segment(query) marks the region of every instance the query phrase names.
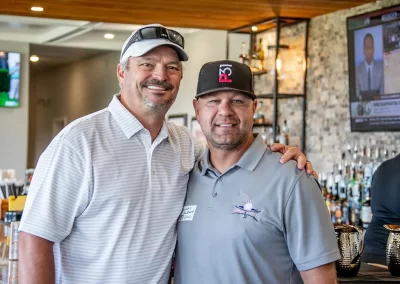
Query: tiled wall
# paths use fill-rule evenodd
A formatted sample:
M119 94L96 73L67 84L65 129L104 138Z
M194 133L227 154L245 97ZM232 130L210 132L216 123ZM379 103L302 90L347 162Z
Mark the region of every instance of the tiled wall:
M313 163L315 168L320 172L330 171L333 163L339 161L341 152L346 148L348 143L362 145L376 145L389 148L396 147L400 149L400 132L374 132L362 133L350 131L348 71L346 17L364 13L399 4L400 0L387 0L376 2L351 9L322 16L312 19L310 23L309 48L308 90L306 127L307 135L306 144L308 157ZM279 111L280 119L278 123L282 123L283 119L287 119L291 135L297 136L301 134L301 99L292 99L290 100L280 100ZM291 37L296 46L303 40L297 34L302 33L301 27L296 27L290 31L282 31L282 44L285 36ZM271 84L268 80L264 80L260 77L256 82L255 91L262 91ZM267 101L264 105L265 112L272 115L272 106ZM292 88L288 82L284 88ZM264 81L263 85L258 81Z

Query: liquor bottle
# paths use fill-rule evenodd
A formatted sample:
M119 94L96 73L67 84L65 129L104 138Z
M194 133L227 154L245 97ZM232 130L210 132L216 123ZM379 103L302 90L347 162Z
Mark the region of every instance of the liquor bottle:
M381 164L383 162L383 158L381 154L381 149L377 147L376 149L375 147L375 151L374 160L372 174L374 173Z
M347 183L345 174L343 171L341 164L339 164L339 184L338 182L339 193L338 191L339 198L343 200L343 199L347 198Z
M284 122L282 129L281 127L280 138L278 139L282 142L279 143L286 145L289 145L289 133L288 133L289 131L287 126L287 122L285 119Z
M241 64L242 63L247 64L249 60L249 56L248 55L246 42L242 42L241 48L241 52L239 56Z
M390 159L392 159L396 157L397 155L397 150L394 146L390 154Z
M341 195L341 189L340 185L341 181L342 167L340 163L339 163L335 177L335 184L334 189L335 187L335 194L334 198L336 207L335 210L335 224L342 224L343 222L342 208L343 204L342 203L344 198Z
M259 63L259 55L257 51L257 43L255 42L253 46L252 52L252 56L251 64L252 68L254 71L258 71L259 69L260 64Z
M351 188L348 188L347 193L348 193L349 215L349 219L350 225L354 225L356 223L356 219L355 204L354 197L353 197Z
M339 193L339 183L340 179L339 172L339 167L341 166L335 164L332 173L334 177L334 182L332 192L333 196L333 200L335 200L335 202L340 200Z
M275 143L274 138L274 131L272 127L271 126L268 130L268 140L267 145L270 146Z
M350 204L349 200L349 196L347 188L345 188L345 195L343 200L342 201L342 216L343 224L345 224L350 225L351 223L350 221L351 217Z
M365 229L366 229L370 223L372 218L371 202L370 191L370 186L369 186L364 189L364 196L362 204L361 214L361 218L364 230Z
M335 220L334 224L343 224L342 206L342 204L340 200L337 200L336 204L335 213Z
M351 146L352 145L348 144L346 153L345 154L345 163L344 161L345 167L346 179L347 181L351 179L351 167L352 159Z
M260 63L260 70L264 70L265 56L263 45L263 41L261 37L259 41L258 51L258 55Z
M260 100L258 102L256 111L253 117L254 123L255 124L261 124L265 123L265 116L262 109L263 107L263 102L264 101Z
M323 174L319 174L319 182L321 186L321 193L325 201L326 201L326 200L328 193L327 184L327 180L325 174L321 173Z
M370 185L372 180L373 172L373 166L374 166L373 162L371 158L371 152L370 148L367 148L366 163L364 167L364 171L363 188L370 187Z
M358 223L359 215L359 207L360 189L360 185L356 178L356 167L354 162L352 162L351 167L351 176L347 184L347 189L349 201L350 219L351 224L354 225Z
M385 148L384 151L384 161L388 160L389 158L389 153L388 149Z
M326 196L325 197L325 201L329 212L331 212L331 206L333 197L332 192L333 181L332 172L328 177L325 183L326 188L327 192Z

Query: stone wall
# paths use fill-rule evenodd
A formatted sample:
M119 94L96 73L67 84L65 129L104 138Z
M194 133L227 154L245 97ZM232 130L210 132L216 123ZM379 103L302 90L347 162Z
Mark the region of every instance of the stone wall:
M339 161L341 152L346 148L347 144L383 147L391 149L395 147L400 148L400 132L371 132L363 133L350 131L349 94L348 65L347 38L346 18L352 16L400 4L400 0L380 1L346 10L318 17L311 20L310 24L309 45L308 98L308 105L306 125L307 137L307 153L308 157L319 171L327 171L331 169L333 163Z
M314 18L310 21L309 39L308 78L306 125L306 152L308 157L313 163L315 168L320 172L328 172L332 167L333 163L339 161L341 152L346 149L348 144L353 145L363 145L389 148L400 148L400 132L371 132L363 133L350 131L349 94L348 69L347 39L346 18L355 15L364 13L399 4L400 0L380 1L350 9L329 14ZM278 124L282 124L283 120L287 118L291 136L300 137L302 129L302 99L297 99L279 100L279 117ZM295 46L296 52L292 56L299 57L303 38L299 35L304 33L304 29L300 26L294 26L282 32L282 45L287 39L290 46ZM297 65L298 78L293 74L281 81L280 91L295 93L303 88L299 80L302 75L301 70L302 66L300 58ZM267 78L271 75L264 75L255 79L255 91L259 93L272 92L272 80ZM272 101L265 100L263 109L272 119ZM269 39L275 39L275 31L267 31L268 35L259 35ZM289 62L297 62L292 57ZM282 61L282 72L285 65Z

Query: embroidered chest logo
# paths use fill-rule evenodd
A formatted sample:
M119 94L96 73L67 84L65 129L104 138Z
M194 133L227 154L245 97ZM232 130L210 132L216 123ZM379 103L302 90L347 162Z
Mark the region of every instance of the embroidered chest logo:
M242 214L244 219L246 219L248 215L258 222L259 220L258 213L261 211L254 208L253 207L252 201L250 199L246 194L242 193L240 194L244 197L245 203L243 206L239 206L235 205L235 207L232 213L233 214Z

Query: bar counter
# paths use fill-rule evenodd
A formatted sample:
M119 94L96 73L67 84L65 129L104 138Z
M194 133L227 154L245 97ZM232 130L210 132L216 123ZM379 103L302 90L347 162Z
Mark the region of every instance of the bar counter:
M346 278L342 277L338 278L338 283L343 283L345 284L354 283L400 283L400 277L392 276L388 270L384 268L374 266L366 263L362 263L360 270L357 276L352 278Z
M338 278L338 283L345 283L343 284L356 283L358 284L363 283L400 283L400 277L391 276L387 269L377 267L363 263L357 276L352 278ZM4 283L17 284L17 261L10 261L5 265L0 265L1 272L0 279L0 284Z

